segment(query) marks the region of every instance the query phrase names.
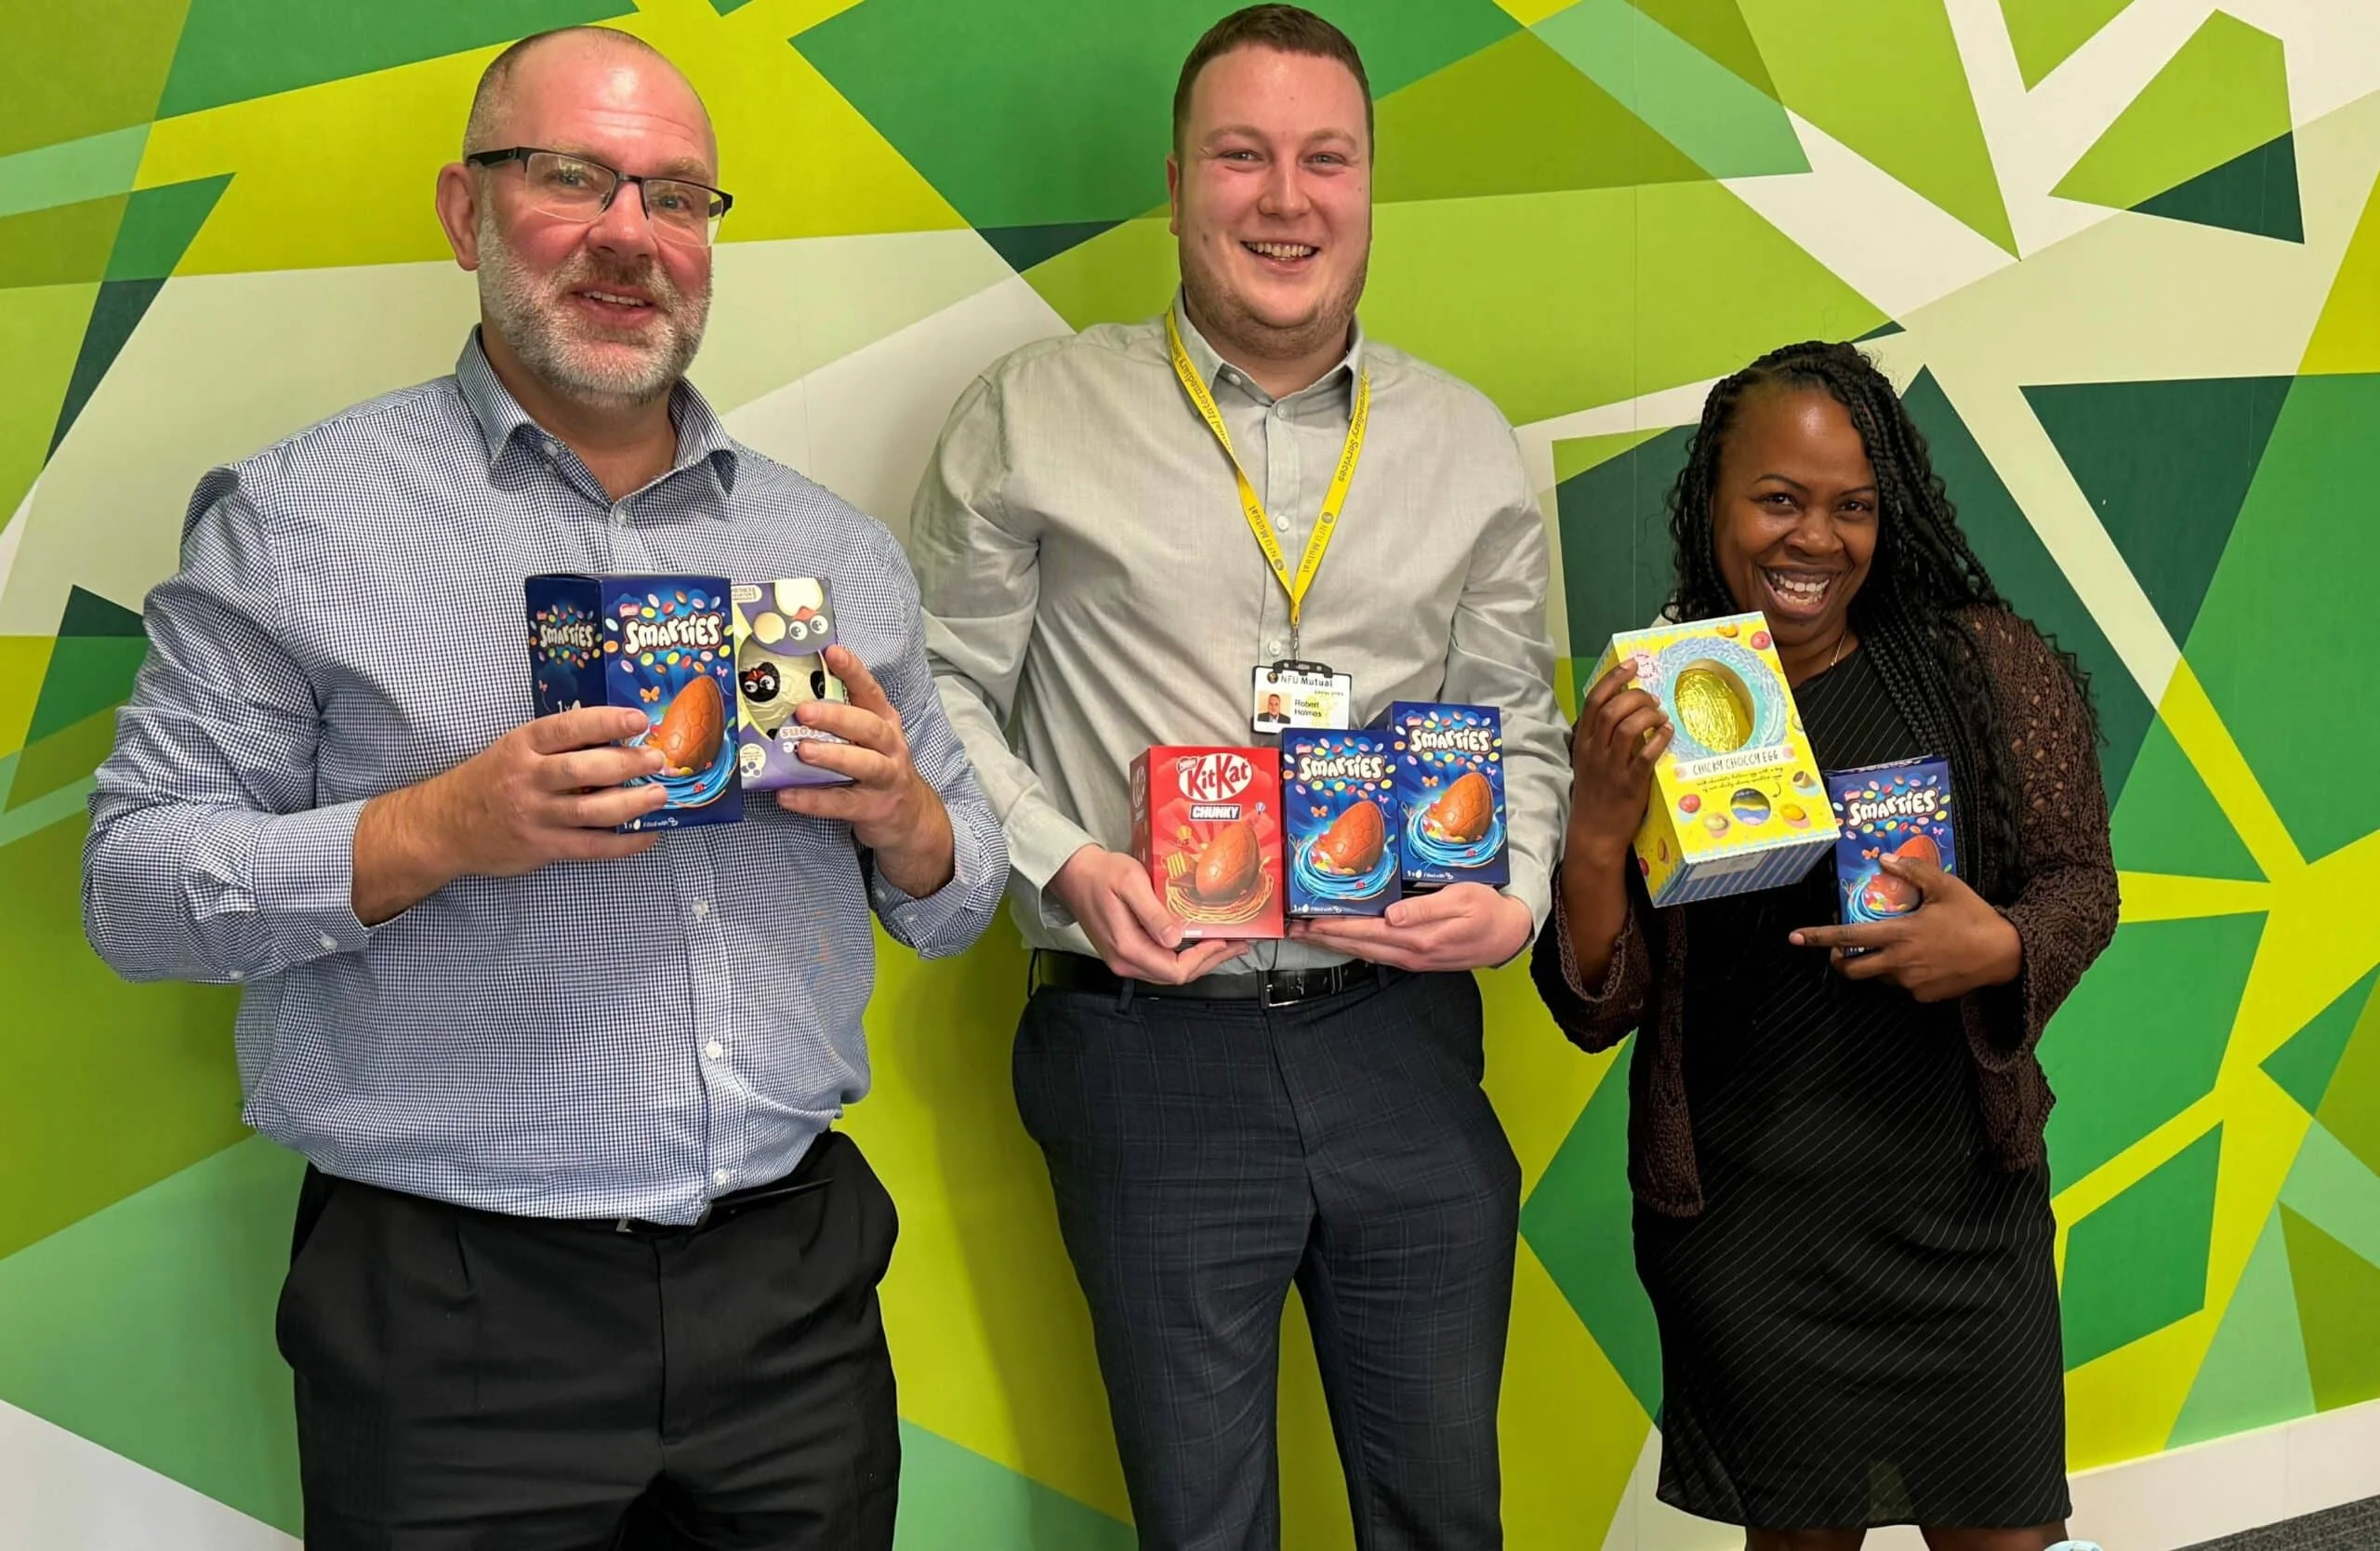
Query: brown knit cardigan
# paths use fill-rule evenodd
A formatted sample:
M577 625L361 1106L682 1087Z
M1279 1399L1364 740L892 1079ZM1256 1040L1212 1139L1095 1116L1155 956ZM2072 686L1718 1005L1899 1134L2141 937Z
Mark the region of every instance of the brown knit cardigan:
M2106 804L2087 709L2058 661L2030 625L2001 611L1970 610L2018 786L2018 855L2001 913L2016 926L2022 944L2022 966L2016 982L1968 994L1960 1004L1986 1138L1999 1167L2018 1171L2042 1162L2043 1128L2054 1099L2034 1051L2045 1025L2114 934L2119 903ZM1532 978L1565 1035L1590 1053L1612 1047L1633 1027L1645 1030L1630 1067L1630 1179L1636 1198L1656 1212L1679 1218L1699 1215L1704 1206L1683 1074L1686 926L1684 908L1653 909L1631 871L1632 911L1600 986L1582 986L1555 879L1554 906L1532 953Z

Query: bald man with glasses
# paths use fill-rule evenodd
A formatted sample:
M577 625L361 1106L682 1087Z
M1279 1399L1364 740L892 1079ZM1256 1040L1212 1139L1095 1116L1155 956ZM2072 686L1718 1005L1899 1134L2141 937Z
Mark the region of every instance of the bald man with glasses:
M862 1017L873 982L872 917L923 955L959 951L988 924L1007 878L1004 843L931 683L913 577L886 530L800 476L734 443L683 376L703 338L723 192L703 104L669 62L626 33L578 27L524 41L493 62L473 103L462 157L439 173L436 209L460 264L478 274L482 317L451 377L371 401L201 482L185 523L181 569L148 600L150 654L93 796L84 907L92 942L123 974L241 985L237 1039L247 1121L308 1159L277 1332L294 1372L309 1551L641 1546L889 1548L900 1458L893 1382L876 1292L897 1232L891 1199L835 1120L869 1085ZM847 741L800 746L851 782L749 801L739 825L618 833L662 802L641 711L594 706L532 720L522 578L549 571L832 578L849 704L804 703L801 719Z

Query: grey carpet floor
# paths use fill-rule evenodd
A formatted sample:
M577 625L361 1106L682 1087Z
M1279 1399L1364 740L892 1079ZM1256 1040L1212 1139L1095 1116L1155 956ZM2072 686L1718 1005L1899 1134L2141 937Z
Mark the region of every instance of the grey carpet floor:
M2380 1496L2322 1512L2187 1547L2185 1551L2380 1551Z

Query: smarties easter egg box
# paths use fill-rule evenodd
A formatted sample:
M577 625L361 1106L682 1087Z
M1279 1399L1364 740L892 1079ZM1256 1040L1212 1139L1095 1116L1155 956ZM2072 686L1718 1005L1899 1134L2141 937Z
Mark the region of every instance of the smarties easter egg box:
M1907 915L1923 902L1915 885L1883 871L1880 859L1887 854L1928 861L1955 875L1957 860L1951 812L1950 775L1946 762L1937 758L1923 758L1827 774L1827 789L1840 830L1835 851L1842 922L1848 924L1876 922Z
M826 669L823 653L838 641L828 583L823 578L800 577L734 585L731 590L737 707L737 756L744 789L763 792L796 786L848 784L850 777L802 760L798 750L804 742L842 743L836 736L803 724L793 714L802 701L823 699L847 704L845 685Z
M1647 810L1633 843L1648 895L1657 907L1786 885L1805 876L1834 841L1816 762L1762 614L1749 614L1619 633L1586 683L1593 684L1623 658L1630 664L1634 683L1658 698L1675 732L1656 768Z
M738 821L743 814L731 721L735 701L727 583L721 578L689 576L598 576L550 574L527 577L525 586L536 709L539 716L588 704L631 707L645 712L651 728L628 742L661 749L668 763L656 780L668 793L669 804L621 828L641 831Z
M1395 761L1390 739L1380 732L1292 728L1284 732L1279 749L1287 913L1292 917L1378 916L1400 896L1400 812L1395 792Z
M1370 728L1386 738L1394 761L1402 882L1408 892L1425 891L1456 882L1476 882L1500 887L1510 882L1500 712L1490 707L1396 701L1373 721Z
M1157 746L1134 760L1130 773L1133 822L1131 853L1146 868L1160 903L1185 924L1187 939L1250 939L1283 935L1283 851L1278 751L1265 748Z

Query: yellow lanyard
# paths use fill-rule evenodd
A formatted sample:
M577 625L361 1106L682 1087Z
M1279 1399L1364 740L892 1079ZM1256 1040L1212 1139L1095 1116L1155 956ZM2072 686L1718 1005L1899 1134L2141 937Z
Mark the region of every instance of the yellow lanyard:
M1297 656L1302 601L1319 569L1348 492L1363 445L1368 416L1369 394L1368 367L1360 372L1353 401L1349 429L1315 525L1293 577L1261 499L1236 454L1218 406L1185 350L1170 307L1164 316L1172 364L1178 378L1233 466L1244 516L1269 565L1289 597L1291 657Z

